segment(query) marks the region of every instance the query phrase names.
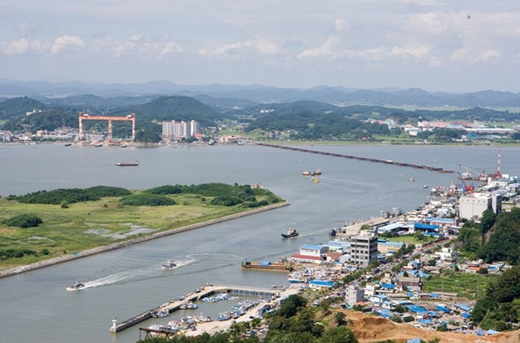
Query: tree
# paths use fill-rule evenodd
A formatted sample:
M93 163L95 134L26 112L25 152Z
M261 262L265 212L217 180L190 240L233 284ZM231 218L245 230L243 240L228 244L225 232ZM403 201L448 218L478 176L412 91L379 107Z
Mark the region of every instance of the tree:
M338 326L342 326L346 324L346 316L344 312L338 311L334 313L334 319L337 325Z
M488 209L483 212L480 222L480 226L481 234L484 235L492 228L495 223L496 217L495 213L492 210Z
M354 335L352 331L344 326L341 326L337 328L331 328L324 333L322 337L318 339L318 343L358 343L358 341Z

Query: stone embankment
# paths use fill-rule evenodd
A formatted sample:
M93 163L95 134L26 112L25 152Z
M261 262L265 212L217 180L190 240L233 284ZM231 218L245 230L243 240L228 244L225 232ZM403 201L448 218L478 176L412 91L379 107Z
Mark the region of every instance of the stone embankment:
M2 278L26 272L85 257L117 249L152 240L183 232L201 228L207 226L263 212L291 205L289 203L283 202L260 208L215 219L186 226L169 230L156 233L145 237L141 237L115 243L100 247L90 249L73 254L66 255L31 264L0 271L0 278Z

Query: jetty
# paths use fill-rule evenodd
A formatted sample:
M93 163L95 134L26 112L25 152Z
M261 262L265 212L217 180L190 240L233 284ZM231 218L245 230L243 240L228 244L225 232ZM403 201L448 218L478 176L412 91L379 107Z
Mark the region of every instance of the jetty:
M446 170L440 167L429 166L397 161L386 159L379 159L367 157L350 155L344 154L333 153L315 150L286 146L264 143L255 143L258 145L267 147L278 148L288 150L317 154L336 157L359 160L359 161L363 161L393 165L404 167L408 167L417 169L421 169L443 173L455 173L451 170Z
M187 302L194 302L217 293L226 293L238 296L254 296L271 299L280 296L280 290L238 286L209 285L200 288L196 290L169 302L163 304L118 323L116 319L112 320L113 324L110 328L110 332L117 333L147 320L153 318L155 313L163 312L164 313L170 314L180 309L181 305Z

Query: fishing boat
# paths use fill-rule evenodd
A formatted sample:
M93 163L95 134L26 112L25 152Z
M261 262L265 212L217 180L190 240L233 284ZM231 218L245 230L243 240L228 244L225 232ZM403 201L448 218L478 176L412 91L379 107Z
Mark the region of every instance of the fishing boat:
M136 161L134 162L117 162L116 165L119 166L137 166L140 164Z
M162 265L162 269L173 269L177 266L174 262L170 261L168 261L168 262Z
M291 238L296 237L300 234L294 229L292 229L287 232L288 233L283 233L281 234L283 238Z
M80 290L84 288L85 288L85 284L83 282L79 281L75 281L74 283L66 288L67 291L75 291Z

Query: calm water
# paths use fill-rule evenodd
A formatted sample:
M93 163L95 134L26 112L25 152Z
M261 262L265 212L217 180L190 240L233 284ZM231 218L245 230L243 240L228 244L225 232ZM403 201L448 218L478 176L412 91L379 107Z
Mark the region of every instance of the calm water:
M20 275L0 280L0 329L2 341L17 342L134 342L139 338L138 326L115 335L109 333L112 317L122 320L184 294L206 283L259 286L268 287L272 284L287 284L285 275L241 270L240 263L245 258L252 260L272 260L295 253L301 244L327 242L330 228L350 221L379 215L381 210L390 210L394 207L410 210L426 200L429 190L423 188L424 183L432 187L457 182L456 174L441 174L432 172L256 146L188 146L153 148L107 148L65 147L61 145L38 145L32 146L0 145L0 195L19 194L46 189L84 187L106 185L140 189L169 184L193 184L213 182L248 184L259 182L291 203L289 207L232 221ZM312 149L429 165L462 172L458 164L490 172L497 170L497 148L327 146L311 146ZM502 148L502 173L519 174L520 148ZM194 312L212 315L230 307L232 303L220 303L214 306L206 306ZM318 169L323 171L319 185L300 175L302 171ZM79 292L68 292L64 289L75 279L86 281L88 288ZM298 239L282 240L279 233L295 227L302 233ZM170 271L162 271L160 265L169 258L178 262L180 268ZM117 161L139 161L139 167L115 167ZM416 182L408 181L411 176Z

